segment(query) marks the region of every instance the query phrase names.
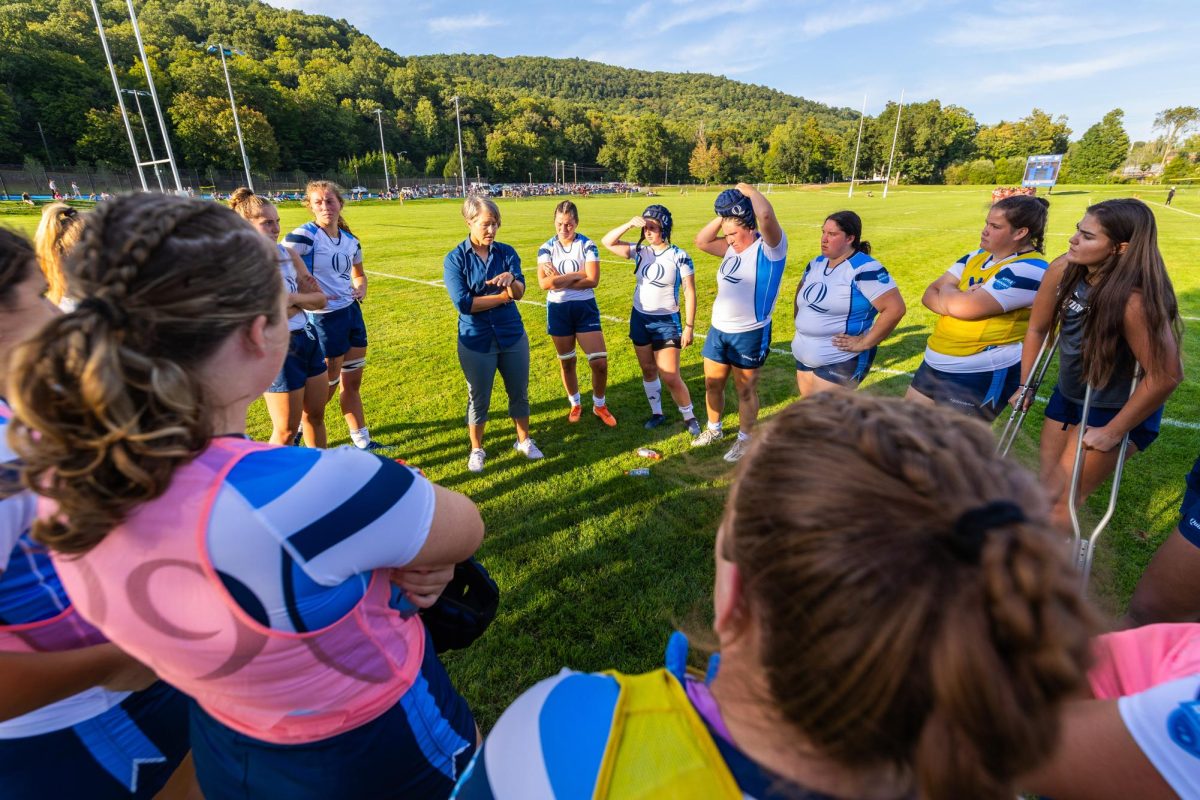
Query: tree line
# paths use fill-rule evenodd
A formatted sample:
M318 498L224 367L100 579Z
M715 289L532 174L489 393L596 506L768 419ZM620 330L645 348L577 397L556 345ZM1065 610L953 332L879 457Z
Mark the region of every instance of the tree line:
M458 97L466 171L498 181L550 181L564 162L566 179L690 182L819 182L851 176L860 115L762 87L708 75L631 70L574 59L456 55L402 57L382 47L344 21L275 8L254 0L147 0L138 15L177 158L194 169L235 169L242 166L220 60L207 50L218 43L232 51L228 66L248 155L254 168L266 171L381 170L376 110L380 108L390 169L400 176L456 177L460 172L453 98ZM1123 112L1116 108L1073 143L1066 118L1036 108L1019 120L983 126L965 108L930 100L898 107L895 103L863 121L857 177L876 177L886 169L894 133L897 143L892 175L907 183L1016 183L1028 154L1065 153L1064 180L1105 181L1125 163L1157 164L1174 180L1197 172L1198 136L1186 137L1200 123L1200 110L1185 106L1160 113L1154 143L1131 143L1123 127ZM4 5L0 32L0 163L33 157L63 164L128 165L129 148L89 7L74 0L25 0ZM101 3L105 26L123 87L145 88L131 27L121 0ZM152 143L161 148L151 105L142 102ZM128 96L136 138L143 141L142 122Z

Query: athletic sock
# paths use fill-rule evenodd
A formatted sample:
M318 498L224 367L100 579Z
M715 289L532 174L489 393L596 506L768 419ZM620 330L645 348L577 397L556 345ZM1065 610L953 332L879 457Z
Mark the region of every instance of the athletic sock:
M357 430L350 430L350 436L353 444L359 448L364 449L369 446L371 439L368 428L366 426Z
M678 409L684 420L694 418L694 408L692 403L686 406L678 406Z
M592 398L594 407L604 407L606 403L605 397L601 396L597 396L593 393Z
M581 403L581 397L580 393L576 393L568 396L569 403L573 406L579 406Z
M661 382L657 377L654 381L648 382L643 380L643 386L653 415L662 415L661 388Z
M739 430L738 435L738 441L744 442L750 440L750 434Z
M716 422L708 422L707 426L709 430L720 431L722 430L722 424L721 420Z

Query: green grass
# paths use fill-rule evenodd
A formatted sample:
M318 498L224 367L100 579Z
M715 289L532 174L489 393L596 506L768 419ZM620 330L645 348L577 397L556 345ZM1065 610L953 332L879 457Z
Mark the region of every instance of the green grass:
M478 476L466 473L465 384L457 363L455 313L443 288L419 282L440 280L443 257L467 232L454 201L351 205L344 215L363 241L371 288L365 310L372 342L365 383L367 415L374 438L399 445L400 453L438 482L472 496L482 510L488 532L480 555L503 589L502 613L480 643L445 658L451 674L487 727L519 692L565 665L578 669L646 670L658 664L671 624L703 616L712 579L711 547L731 470L721 459L722 446L692 452L677 420L650 434L640 427L648 412L635 359L622 323L605 321L610 364L609 404L622 424L610 431L589 415L570 427L556 359L544 326L544 310L530 303L521 307L532 344L532 430L547 458L530 463L511 449L515 438L498 381L488 439L488 471ZM982 187L903 187L884 198L861 187L849 202L843 188L794 190L776 189L771 197L792 245L776 319L774 348L789 349L791 296L803 265L817 252L818 231L826 213L849 207L861 213L875 255L892 270L910 311L881 352L863 390L900 396L920 359L934 316L918 304L923 288L965 252L976 247L990 196ZM1200 430L1166 425L1154 449L1129 463L1118 512L1097 557L1092 593L1109 612L1120 610L1157 545L1175 524L1183 477L1200 448ZM1155 204L1161 242L1185 315L1200 319L1200 226L1200 192L1183 190L1171 210L1162 207L1165 187L1064 187L1052 196L1048 250L1057 255L1089 202L1134 193ZM718 260L690 248L691 236L710 218L715 189L682 195L669 188L659 199L674 212L677 243L693 252L697 267L699 331L706 330ZM498 238L516 247L529 273L529 300L545 299L532 277L536 246L552 234L552 198L500 201L504 223ZM646 206L646 197L580 198L581 230L595 240ZM627 319L633 283L629 268L605 254L598 299L603 315ZM764 418L796 399L791 357L772 354L760 384ZM1190 379L1171 397L1165 416L1195 424L1200 388ZM700 342L683 353L683 374L699 406L703 403ZM627 477L623 471L646 464L633 451L646 444L664 453L648 478ZM1017 452L1033 466L1040 409L1029 418ZM1192 321L1184 345L1187 375L1197 375L1200 346ZM2 222L33 231L37 217L9 205ZM265 439L270 429L261 402L251 409L251 434ZM285 230L305 220L305 211L293 205L281 209ZM334 405L329 416L332 443L347 441ZM727 430L737 427L736 400L729 390ZM591 388L581 363L581 390Z

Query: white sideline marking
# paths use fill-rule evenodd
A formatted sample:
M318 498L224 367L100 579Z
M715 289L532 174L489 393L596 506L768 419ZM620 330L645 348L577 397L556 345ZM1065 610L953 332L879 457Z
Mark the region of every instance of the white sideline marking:
M372 270L366 270L367 274L440 288L445 288L441 280L434 281L390 274ZM1167 418L1163 418L1162 425L1200 431L1200 423L1195 423ZM895 376L905 376L912 377L912 372L881 367L872 367L873 371ZM603 319L623 324L628 322L627 319L606 315L601 315ZM770 348L770 352L786 356L790 358L793 354L788 350L777 348ZM521 299L520 303L534 306L545 307L545 304L537 301ZM695 338L701 340L706 338L704 334L696 333ZM1038 402L1047 402L1039 397ZM1185 319L1197 319L1190 317L1185 317Z
M1149 204L1161 207L1173 211L1191 216L1200 218L1200 214L1184 210L1174 206L1167 206L1166 204L1155 201L1142 201Z

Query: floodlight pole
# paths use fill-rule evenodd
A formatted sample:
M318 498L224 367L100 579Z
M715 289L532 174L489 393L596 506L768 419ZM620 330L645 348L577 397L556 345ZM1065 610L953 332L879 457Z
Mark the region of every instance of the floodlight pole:
M852 175L849 188L848 198L852 198L853 196L858 161L865 118L865 108L867 100L867 96L865 93L862 109L860 113L860 121L852 170Z
M897 117L893 140L883 194L883 198L887 197L888 189L890 185L890 176L897 142L904 97L904 90L902 90L897 111Z
M149 97L149 93L141 90L127 89L121 89L121 91L134 97L137 110L143 129L152 162L156 160L148 128L140 102L140 96L144 95ZM155 175L159 186L160 192L165 192L165 188L163 184L160 170L158 164L154 164Z
M254 188L249 162L245 147L236 104L227 67L225 54L226 50L223 44L219 42L215 46L220 58L222 67L227 86L239 147L242 159L248 188L254 192ZM209 50L210 54L212 50L210 46Z
M459 96L455 95L453 98L455 104L456 114L456 123L458 142L458 149L460 160L460 177L463 197L466 198L465 171L465 163L463 157L463 152L461 130L461 120L459 102Z
M132 0L127 0L127 5L133 30L151 98L155 108L166 152L167 161L170 165L178 193L183 194L184 190L173 153L161 108L151 73L148 58L146 54L135 9ZM132 132L126 118L126 126L130 133L132 143ZM97 8L97 17L99 20L99 13Z
M373 113L377 116L381 146L381 150L385 179L385 193L390 192L390 183L387 163L382 124L383 109L375 109Z
M143 191L149 190L141 164L134 135L123 100L121 89L105 33L97 0L90 0L93 10L103 50L113 83L118 104L134 158L134 162L138 169L140 181Z

